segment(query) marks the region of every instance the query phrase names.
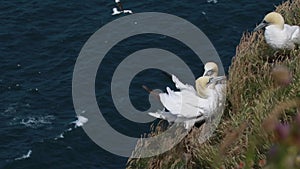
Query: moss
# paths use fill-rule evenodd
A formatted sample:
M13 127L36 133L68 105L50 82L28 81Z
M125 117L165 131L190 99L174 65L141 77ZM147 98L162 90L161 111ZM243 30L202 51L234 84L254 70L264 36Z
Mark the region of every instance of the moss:
M186 138L181 141L178 145L169 151L161 155L155 157L144 159L129 159L127 168L233 168L253 168L262 168L261 161L266 159L267 153L276 142L274 133L266 129L271 125L267 122L274 120L290 123L297 112L296 106L300 112L298 97L300 97L300 50L285 51L283 50L276 51L270 48L265 42L262 32L256 32L254 33L245 33L241 39L229 70L229 74L227 94L227 107L220 123L213 137L208 141L202 144L198 143L199 129L194 128ZM300 0L286 1L281 5L276 7L276 11L282 14L287 24L300 24ZM272 68L277 65L283 65L287 67L291 73L292 78L292 82L285 86L281 86L275 83L272 77ZM273 163L268 166L276 169Z

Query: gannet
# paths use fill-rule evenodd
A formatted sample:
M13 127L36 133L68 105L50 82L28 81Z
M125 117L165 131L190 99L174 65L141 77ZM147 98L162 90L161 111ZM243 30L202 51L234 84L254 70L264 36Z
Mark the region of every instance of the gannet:
M219 72L218 65L216 63L212 62L207 62L204 67L204 71L205 69L203 76L217 77ZM217 83L213 85L211 85L211 87L216 89L219 94L220 103L223 102L225 89L226 87L226 81L225 84L222 80L222 82Z
M293 49L295 46L295 44L300 44L300 33L299 26L292 26L284 23L284 19L281 14L280 14L276 12L271 12L266 15L263 20L254 30L255 31L265 28L265 32L264 33L265 39L268 45L275 49Z
M120 0L115 0L116 5L117 3L117 9L116 7L112 9L113 11L112 15L117 15L123 13L128 13L132 14L133 12L130 10L124 10L123 7L122 2L121 4Z
M175 84L176 88L181 91L174 91L167 87L167 93L159 93L159 98L165 109L154 112L149 112L148 114L154 117L166 120L169 122L181 123L182 122L184 123L184 127L187 129L191 128L196 122L204 120L210 116L219 105L219 95L215 89L210 86L226 78L225 76L212 77L208 76L203 76L199 78L195 81L196 85L196 91L193 86L187 84L183 84L175 75L172 75L172 79Z

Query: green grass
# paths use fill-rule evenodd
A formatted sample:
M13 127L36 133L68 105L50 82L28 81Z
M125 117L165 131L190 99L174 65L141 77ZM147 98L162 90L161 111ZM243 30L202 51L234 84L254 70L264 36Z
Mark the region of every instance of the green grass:
M165 153L154 157L143 159L129 159L127 168L202 168L270 168L274 169L289 168L300 168L300 145L295 139L294 134L289 134L288 139L278 139L274 126L280 122L291 123L300 109L300 50L284 51L285 50L276 51L270 48L265 42L262 32L245 33L241 39L241 41L236 50L236 54L230 67L228 80L227 99L227 104L225 112L219 125L213 136L210 140L202 144L197 141L201 129L193 128L189 135L179 143L176 147ZM282 14L288 24L300 25L300 0L286 1L275 10ZM291 83L285 85L281 85L276 82L276 76L272 69L280 64L287 67L292 79ZM269 156L270 149L276 145L278 150L275 160ZM149 136L163 132L162 127L158 125ZM136 148L138 151L139 143Z

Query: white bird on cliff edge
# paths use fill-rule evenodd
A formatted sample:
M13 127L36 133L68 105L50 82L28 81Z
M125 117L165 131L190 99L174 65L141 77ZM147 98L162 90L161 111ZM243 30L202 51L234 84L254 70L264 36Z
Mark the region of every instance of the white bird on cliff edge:
M184 128L189 129L197 122L205 120L212 115L217 108L220 104L220 97L224 95L214 87L218 86L224 89L225 84L216 84L220 81L222 81L227 78L224 76L217 76L218 72L218 68L216 64L212 62L208 62L205 67L205 71L204 75L211 75L209 76L203 76L199 78L195 81L195 85L196 89L192 86L188 84L184 84L174 75L172 75L172 80L175 84L176 88L181 91L174 91L167 87L167 93L159 93L158 95L161 102L165 108L164 110L160 110L156 112L149 112L148 114L154 117L166 120L169 122L184 123Z
M219 69L217 64L213 62L207 62L204 67L204 72L203 76L217 77L219 72ZM217 83L213 85L211 85L212 88L216 88L215 89L219 95L219 102L222 103L224 102L225 94L224 94L226 86L226 83L223 83L223 80L221 83Z
M285 25L284 19L281 14L280 14L276 12L270 12L265 16L263 20L253 31L257 31L263 28L265 28L264 36L267 44L271 46L272 48L277 49L294 49L295 45L296 44L300 45L300 30L299 26L293 25L293 26L286 24Z

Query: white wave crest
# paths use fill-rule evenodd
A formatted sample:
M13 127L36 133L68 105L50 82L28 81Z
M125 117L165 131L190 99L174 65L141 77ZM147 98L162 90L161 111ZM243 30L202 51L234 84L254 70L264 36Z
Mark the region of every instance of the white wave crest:
M30 150L27 152L28 153L21 156L22 157L15 158L15 160L19 160L26 159L30 157L32 153L32 150Z
M29 117L21 119L20 124L24 125L24 126L32 128L36 128L41 127L47 124L52 124L52 120L56 119L55 118L55 117L51 115L46 115L48 116L34 117Z
M213 2L211 3L217 3L219 1L215 0L207 0L208 4L209 3Z

